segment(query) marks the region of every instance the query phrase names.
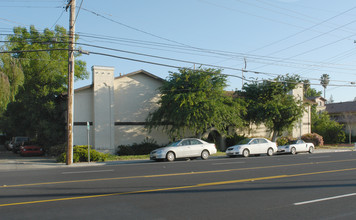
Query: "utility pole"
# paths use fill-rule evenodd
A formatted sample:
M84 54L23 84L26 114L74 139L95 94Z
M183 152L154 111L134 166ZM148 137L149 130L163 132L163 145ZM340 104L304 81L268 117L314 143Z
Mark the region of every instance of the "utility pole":
M74 45L75 21L75 17L76 1L74 0L69 0L69 2L66 8L70 7L69 30L69 41L68 64L68 95L67 102L68 100L67 107L67 153L66 164L70 166L73 162L73 130L74 102Z
M244 72L246 69L247 65L246 58L244 58L244 68L242 70L242 86L241 90L242 90L244 83Z

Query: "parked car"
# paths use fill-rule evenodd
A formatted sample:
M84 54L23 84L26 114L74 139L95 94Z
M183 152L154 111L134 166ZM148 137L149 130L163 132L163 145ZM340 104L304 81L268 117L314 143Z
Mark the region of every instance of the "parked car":
M300 139L291 142L287 145L278 146L278 152L281 153L288 153L295 154L301 152L306 152L313 153L315 148L314 144L312 143L307 143Z
M20 146L24 144L23 143L28 141L30 140L29 137L13 137L12 140L12 151L15 153L19 153L20 151Z
M178 158L189 158L194 159L200 157L204 160L208 159L211 154L215 154L217 152L215 144L206 142L202 140L194 138L183 139L172 143L165 147L154 150L150 153L150 160L162 160L173 161Z
M44 152L42 147L40 146L35 142L34 142L28 141L30 142L25 142L20 148L20 155L23 156L40 156L44 155Z
M226 153L227 156L232 157L240 155L247 157L250 155L268 154L266 155L271 156L278 151L277 146L275 142L272 142L264 138L247 138L243 140L242 140L236 145L227 148Z
M5 144L5 148L9 151L11 151L13 147L12 140L8 141L6 141Z

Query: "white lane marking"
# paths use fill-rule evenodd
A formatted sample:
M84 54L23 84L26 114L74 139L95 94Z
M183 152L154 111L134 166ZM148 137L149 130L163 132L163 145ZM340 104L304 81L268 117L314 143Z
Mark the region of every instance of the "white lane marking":
M313 157L309 157L308 159L322 158L329 158L331 156L317 156Z
M348 194L336 196L330 197L319 199L307 201L295 203L294 204L294 205L298 206L296 205L301 205L313 203L325 201L330 200L342 198L346 197L355 196L356 196L356 193L350 193L352 194Z
M87 171L83 171L69 172L62 172L62 174L76 174L85 173L89 173L104 172L113 172L114 170L112 169L110 170L99 170Z
M211 165L219 165L232 164L241 164L246 162L241 161L239 162L233 162L219 163L214 163Z

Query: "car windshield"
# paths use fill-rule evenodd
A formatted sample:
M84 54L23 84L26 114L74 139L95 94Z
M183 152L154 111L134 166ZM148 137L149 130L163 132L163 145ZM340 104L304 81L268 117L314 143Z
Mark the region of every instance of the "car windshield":
M177 146L178 145L180 141L176 141L178 142L173 142L166 146L168 147Z
M247 144L252 140L249 138L245 138L247 139L244 139L237 143L240 144Z

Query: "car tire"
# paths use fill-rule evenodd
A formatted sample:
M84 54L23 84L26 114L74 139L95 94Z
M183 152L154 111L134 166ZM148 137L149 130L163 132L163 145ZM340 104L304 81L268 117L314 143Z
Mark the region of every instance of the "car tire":
M272 148L268 148L267 153L268 156L272 156L274 153L274 152Z
M201 154L201 159L205 160L209 158L209 152L207 150L203 150Z
M291 149L291 154L295 155L296 153L296 149L297 148L293 147Z
M166 156L166 160L170 162L174 161L175 160L175 156L174 152L171 151L167 153Z
M243 156L245 157L249 157L250 153L248 149L244 149L242 153Z
M310 147L308 152L311 153L315 152L314 151L314 147Z

